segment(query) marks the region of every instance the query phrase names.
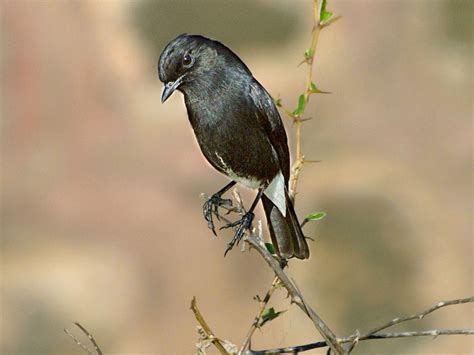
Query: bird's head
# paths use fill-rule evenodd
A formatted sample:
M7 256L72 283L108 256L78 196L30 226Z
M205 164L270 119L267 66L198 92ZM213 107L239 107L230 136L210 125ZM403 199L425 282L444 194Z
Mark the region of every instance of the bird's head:
M167 44L159 58L158 67L159 78L165 85L162 96L161 101L165 102L172 94L177 89L185 93L188 88L198 89L207 83L213 83L218 76L222 79L226 75L222 75L227 68L235 68L238 70L242 70L250 74L250 72L243 62L229 49L221 43L202 36L182 34Z

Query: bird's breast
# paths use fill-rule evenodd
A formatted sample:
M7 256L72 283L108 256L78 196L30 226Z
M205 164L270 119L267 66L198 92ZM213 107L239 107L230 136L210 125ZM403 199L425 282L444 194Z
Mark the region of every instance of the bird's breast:
M277 155L272 146L266 133L259 125L255 113L251 107L235 99L234 95L223 95L217 102L214 97L207 100L190 97L186 98L186 105L189 119L202 152L212 166L232 179L251 188L257 188L268 185L276 175L280 169Z

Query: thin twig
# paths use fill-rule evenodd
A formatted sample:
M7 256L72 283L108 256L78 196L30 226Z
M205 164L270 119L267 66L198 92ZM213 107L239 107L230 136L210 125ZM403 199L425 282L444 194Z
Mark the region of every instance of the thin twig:
M277 105L279 107L284 111L287 116L293 120L297 118L298 117L294 115L290 109L289 109L279 101Z
M474 335L474 329L432 329L434 330L415 331L401 332L387 333L383 333L373 334L363 340L370 339L378 339L397 338L408 337L427 336L431 336L435 337L443 335Z
M263 313L264 312L269 301L271 297L279 282L279 278L275 277L272 283L263 300L259 302L260 304L259 310L257 315L254 320L239 351L239 355L249 346L251 339L254 333L257 328Z
M212 331L204 319L202 315L197 306L196 299L194 296L191 302L191 307L190 307L194 314L196 319L202 327L208 338L212 343L219 351L222 354L227 355L228 353L225 349L220 340L214 336L213 332Z
M442 330L438 329L421 331L399 332L389 333L378 333L379 331L393 326L400 323L412 320L421 319L427 315L443 307L474 302L474 297L469 297L467 298L451 300L439 302L426 310L406 317L396 318L377 327L368 332L363 335L354 334L346 338L338 339L338 342L342 344L352 343L354 345L361 341L367 340L408 337L430 336L447 335L470 335L474 334L474 329L450 329ZM320 348L328 346L326 340L313 343L291 347L275 349L252 351L247 352L246 354L262 354L285 353L291 353L307 351L313 349Z
M85 345L66 328L64 328L64 332L73 339L76 343L78 345L86 352L90 355L101 355L103 354L101 350L96 341L90 332L78 322L74 322L74 323L88 338L92 344L94 348L94 351L90 349Z
M252 233L246 237L246 241L258 251L280 280L282 284L287 290L293 303L297 304L300 309L308 315L317 329L321 334L329 345L334 354L344 354L344 350L337 340L336 336L314 310L306 304L301 294L285 273L281 268L278 261L268 252L262 239L254 233Z
M469 297L467 298L459 299L444 301L439 302L428 309L422 312L414 314L409 316L398 318L393 319L386 323L372 329L363 335L358 338L363 340L363 338L376 333L382 330L393 326L400 323L412 320L419 319L423 319L427 315L441 308L448 306L474 302L474 297Z
M446 335L474 335L474 329L448 329L444 330L436 329L432 330L403 332L385 333L374 334L364 339L359 339L359 341L380 339L399 338L408 337L431 336L436 337ZM302 352L318 348L322 348L327 346L326 340L314 343L290 347L260 350L249 350L245 352L245 355L281 354L282 353L295 353ZM339 341L341 343L348 343L354 341L348 338L344 338Z

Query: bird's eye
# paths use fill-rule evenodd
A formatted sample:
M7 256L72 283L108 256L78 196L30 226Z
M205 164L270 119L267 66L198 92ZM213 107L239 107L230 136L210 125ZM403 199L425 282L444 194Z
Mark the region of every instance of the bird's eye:
M185 54L182 61L183 65L183 66L188 68L192 66L194 62L194 61L193 57L189 54Z

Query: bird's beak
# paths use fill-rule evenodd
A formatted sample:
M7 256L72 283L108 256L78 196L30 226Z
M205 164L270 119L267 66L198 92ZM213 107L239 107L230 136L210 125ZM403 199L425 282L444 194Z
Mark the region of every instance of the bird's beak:
M177 79L177 80L166 83L161 97L161 102L164 103L183 82L184 74Z

